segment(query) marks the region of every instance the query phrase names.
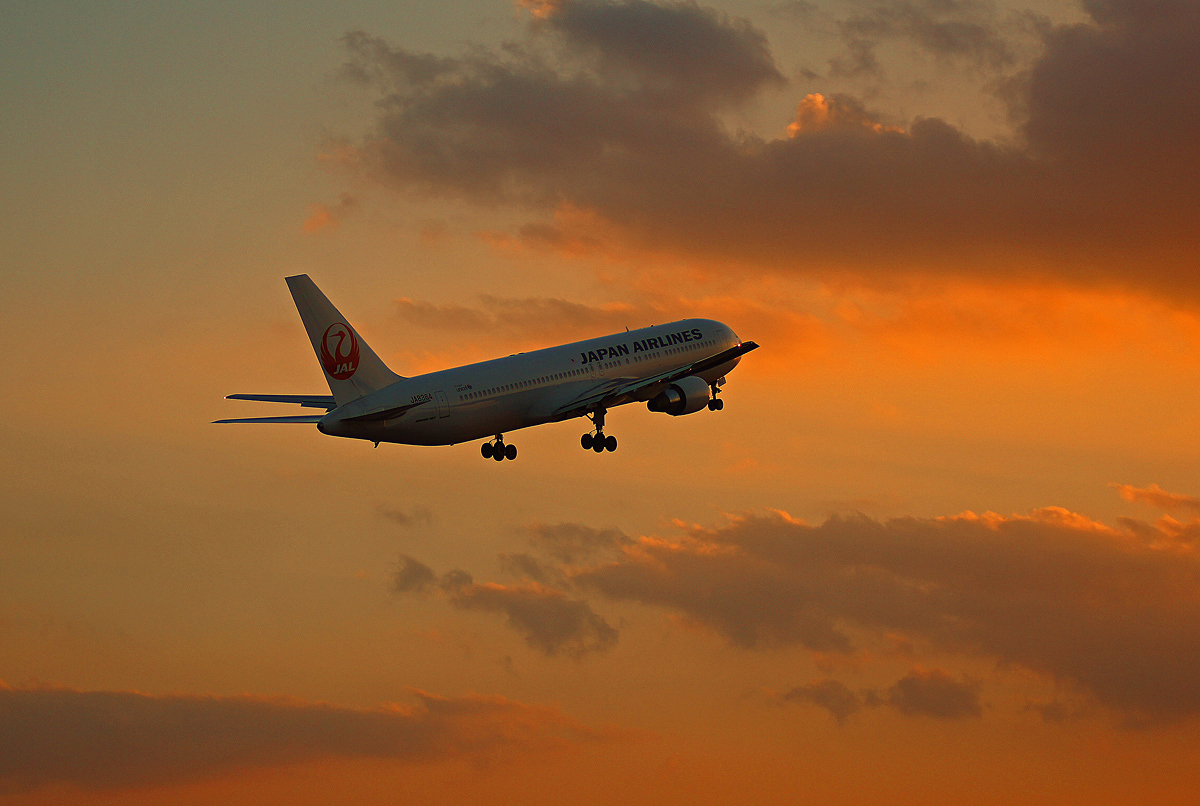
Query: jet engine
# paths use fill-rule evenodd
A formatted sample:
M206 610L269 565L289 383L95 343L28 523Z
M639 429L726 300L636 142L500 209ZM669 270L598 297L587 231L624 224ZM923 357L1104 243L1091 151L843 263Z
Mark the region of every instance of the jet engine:
M671 384L663 391L647 402L649 411L662 412L675 416L693 413L705 408L712 396L708 382L697 376L688 376Z

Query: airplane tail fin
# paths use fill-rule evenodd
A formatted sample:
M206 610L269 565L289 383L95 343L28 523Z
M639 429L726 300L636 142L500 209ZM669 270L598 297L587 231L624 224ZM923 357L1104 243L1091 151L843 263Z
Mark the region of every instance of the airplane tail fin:
M303 274L285 278L336 403L340 406L383 388L403 378L390 370L307 275Z

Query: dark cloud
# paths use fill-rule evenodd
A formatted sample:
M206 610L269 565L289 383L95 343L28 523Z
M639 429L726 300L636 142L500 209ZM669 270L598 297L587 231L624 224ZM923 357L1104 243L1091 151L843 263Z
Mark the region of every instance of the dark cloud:
M785 83L775 66L764 35L747 22L690 2L648 2L644 0L549 0L531 4L540 9L539 22L562 36L563 44L573 55L582 50L594 55L600 62L600 70L610 81L615 71L624 74L634 88L645 88L690 104L745 101L766 85Z
M927 671L914 670L896 683L886 694L886 702L904 715L923 715L941 719L957 719L980 716L982 712L980 701L980 688L979 683L965 679L956 679L941 669L931 669Z
M508 586L492 583L476 583L471 574L458 569L447 572L438 579L430 567L402 554L393 578L393 591L400 594L425 592L436 582L437 587L452 605L461 609L503 614L511 627L521 635L530 647L549 656L564 654L576 657L592 652L607 650L616 644L619 634L603 617L595 613L587 602L569 597L566 593L540 580L566 580L560 569L544 567L535 559L527 555L504 555L501 559L504 564L523 572L525 577L520 585Z
M449 593L453 593L459 590L474 584L473 577L465 571L459 569L455 569L448 572L443 575L439 583L442 590Z
M595 613L587 602L570 598L561 591L535 582L527 582L517 586L505 586L493 583L467 585L454 589L450 602L459 608L504 614L513 628L524 637L530 647L547 655L566 654L577 657L590 652L607 650L616 644L619 632L604 619Z
M501 554L499 558L501 565L522 578L529 579L544 584L561 583L565 578L557 568L547 566L533 556L523 553L515 554Z
M852 691L848 686L834 679L826 679L792 689L779 697L786 702L811 704L826 709L840 725L865 706L874 707L888 706L907 716L928 716L941 719L957 719L980 716L982 712L980 701L980 684L967 678L957 679L941 669L913 669L885 692L868 689L861 692Z
M392 578L392 590L397 593L420 592L429 588L436 580L434 572L426 565L407 555L401 555L398 562Z
M478 758L506 750L541 749L617 737L616 733L586 729L555 710L499 698L474 696L448 699L418 692L416 706L394 705L372 710L355 710L321 703L282 698L187 696L152 696L131 692L79 691L58 688L16 689L0 685L0 794L13 794L52 784L71 784L94 791L165 786L259 768L291 765L324 758L381 759L414 762L464 757Z
M877 4L838 23L840 32L850 51L850 57L838 57L850 65L871 66L870 72L880 72L873 48L882 40L901 38L909 40L939 59L964 59L984 68L995 71L1013 65L1015 57L1007 40L1001 32L994 4L977 0L907 0ZM843 66L834 70L835 74L844 70Z
M1092 24L1046 27L1043 54L1007 91L1021 138L1010 145L978 140L937 118L917 119L900 130L850 97L809 95L786 135L763 139L729 130L722 116L731 105L776 82L762 36L747 24L690 4L563 2L538 4L532 46L441 59L408 54L360 33L349 37L356 72L381 92L376 129L347 161L404 190L577 213L533 225L517 235L532 244L578 250L668 253L710 264L816 274L949 273L986 279L1054 277L1080 283L1124 284L1188 297L1200 290L1194 266L1198 232L1200 154L1191 142L1200 122L1200 72L1193 67L1200 36L1199 1L1106 0L1088 3ZM934 8L970 8L960 2L935 4L895 3L885 26L948 56L1004 61L1003 45L981 24L926 24ZM722 69L697 71L684 90L665 54L688 66L701 55ZM550 42L554 56L537 51L537 42ZM661 55L643 44L667 42ZM885 25L877 14L864 29Z
M781 695L781 699L788 702L813 704L828 711L838 723L842 724L863 706L862 698L841 682L831 679L826 679L806 685L796 687Z
M663 607L724 636L735 645L752 648L797 644L822 652L852 652L859 646L850 635L898 636L941 651L978 655L1025 667L1075 684L1109 706L1163 719L1200 713L1200 689L1193 682L1200 656L1200 557L1177 533L1190 527L1174 523L1142 524L1142 532L1115 530L1058 508L1047 508L1027 517L968 514L944 518L898 518L885 521L836 517L816 526L778 517L744 517L715 530L694 529L674 541L647 538L623 549L621 558L568 572L575 585L614 598ZM944 680L915 678L883 696L896 707L933 709L936 695L954 696Z
M607 552L632 543L632 539L616 528L595 529L578 523L561 523L553 525L545 524L536 524L530 527L530 543L551 557L570 564L581 560L590 558L599 553Z

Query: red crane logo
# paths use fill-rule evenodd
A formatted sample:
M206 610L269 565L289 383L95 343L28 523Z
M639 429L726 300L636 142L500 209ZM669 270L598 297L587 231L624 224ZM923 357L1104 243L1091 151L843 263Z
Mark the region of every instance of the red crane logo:
M337 380L348 380L358 368L360 357L359 345L355 335L348 325L339 322L330 325L323 335L320 350L320 359L325 372L331 377Z

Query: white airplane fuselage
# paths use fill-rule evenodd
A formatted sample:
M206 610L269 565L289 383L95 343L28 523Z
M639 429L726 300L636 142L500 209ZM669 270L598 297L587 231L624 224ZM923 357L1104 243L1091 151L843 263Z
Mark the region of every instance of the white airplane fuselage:
M710 319L690 319L543 349L412 377L400 376L390 369L306 274L285 278L331 395L233 394L229 399L291 404L327 412L323 414L224 419L217 423L314 423L323 434L370 441L433 446L490 438L479 448L484 458L509 461L517 456L516 446L503 440L505 433L546 423L587 417L594 429L580 438L581 447L600 453L617 450L617 437L603 432L608 408L644 401L649 410L675 416L723 408L725 401L717 396L725 377L757 343L741 341L727 325Z
M741 343L731 329L720 322L707 319L688 319L674 323L635 330L401 379L364 397L334 409L317 424L321 433L370 441L420 445L445 445L459 443L578 416L561 413L562 408L606 380L616 383L657 376L676 367L719 354ZM711 386L737 365L739 357L695 374ZM616 405L653 399L668 383L644 387ZM361 420L365 414L408 407L393 419Z

